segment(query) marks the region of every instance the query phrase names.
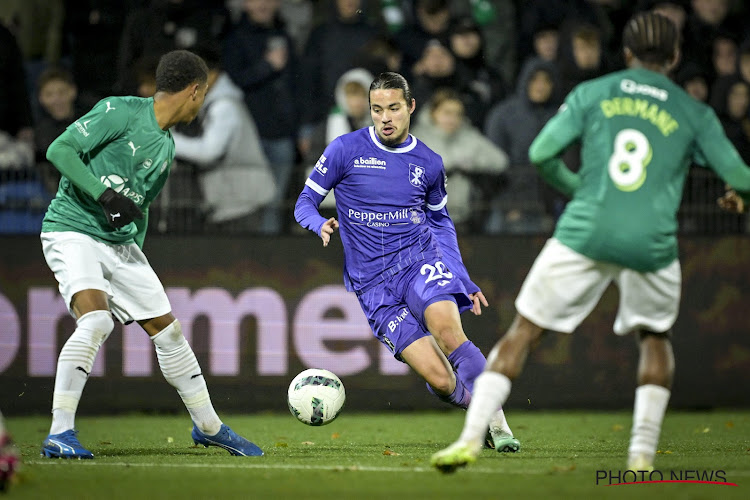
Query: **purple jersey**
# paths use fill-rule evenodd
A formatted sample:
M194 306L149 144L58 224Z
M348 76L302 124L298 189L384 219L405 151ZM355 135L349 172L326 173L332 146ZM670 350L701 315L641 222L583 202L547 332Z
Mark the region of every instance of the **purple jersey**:
M424 260L442 259L461 280L470 294L479 290L470 280L461 259L456 240L455 230L445 208L447 200L446 179L441 157L411 135L404 143L396 147L388 147L379 142L373 126L340 136L330 143L316 164L297 203L294 216L301 225L319 234L325 220L316 210L324 197L335 187L336 203L345 258L344 280L348 290L362 292L412 264Z

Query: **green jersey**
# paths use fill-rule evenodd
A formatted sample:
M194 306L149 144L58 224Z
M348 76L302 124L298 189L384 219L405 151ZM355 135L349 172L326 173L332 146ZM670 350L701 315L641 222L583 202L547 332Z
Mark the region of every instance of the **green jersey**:
M56 196L51 202L43 221L42 232L61 231L76 231L106 242L120 244L136 241L141 245L145 234L148 207L165 183L176 152L171 132L160 129L155 116L153 98L125 97L108 97L96 104L91 111L72 124L49 148L48 156L63 173ZM109 225L96 200L108 186L130 199L144 211L144 220L116 229ZM57 153L62 147L67 151L74 150L80 162L70 155L65 159ZM85 186L75 180L93 180L92 176L100 182Z
M554 237L570 248L597 261L611 262L642 272L655 271L671 263L677 256L677 212L682 195L683 185L691 163L707 164L738 190L747 190L750 185L750 172L727 138L713 110L692 98L662 74L641 68L631 68L580 84L569 94L560 110L547 124L531 146L530 158L537 166L556 156L575 140L580 139L582 148L580 169L573 182L568 183L572 198L557 224Z

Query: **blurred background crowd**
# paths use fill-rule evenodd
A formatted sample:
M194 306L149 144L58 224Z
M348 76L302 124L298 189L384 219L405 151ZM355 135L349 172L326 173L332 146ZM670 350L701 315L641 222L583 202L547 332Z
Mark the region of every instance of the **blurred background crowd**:
M171 234L230 233L288 234L298 231L292 217L294 201L315 161L334 137L370 124L367 91L374 74L387 70L401 72L412 83L417 105L411 132L443 157L449 180L449 211L463 234L543 234L549 232L567 200L542 184L526 156L531 141L577 83L623 68L620 41L623 25L634 12L651 8L674 20L681 34L681 61L670 76L692 96L713 108L744 161L750 163L750 4L741 0L1 0L0 5L0 232L7 234L37 233L46 206L56 190L60 175L45 159L46 148L62 131L103 97L114 95L153 96L155 67L162 53L179 48L195 51L206 60L211 71L207 101L194 124L174 130L177 158L170 181L151 209L151 230ZM719 213L714 204L724 187L708 170L693 166L679 216L683 234L747 233L745 217ZM579 151L574 145L564 159L571 169L577 169ZM335 196L329 195L321 209L324 215L335 213Z

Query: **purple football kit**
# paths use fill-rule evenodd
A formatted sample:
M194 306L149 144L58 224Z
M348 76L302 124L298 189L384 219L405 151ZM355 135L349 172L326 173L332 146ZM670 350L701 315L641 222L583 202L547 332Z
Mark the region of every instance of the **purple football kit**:
M344 280L347 290L355 292L375 336L401 360L400 353L414 341L430 334L425 324L424 311L430 304L443 300L453 300L462 312L471 308L472 302L468 295L480 290L471 280L461 258L454 227L445 207L447 200L446 179L442 158L410 134L405 142L395 147L384 146L379 140L373 126L340 136L329 144L307 180L295 207L295 218L304 227L320 235L322 226L327 220L318 213L318 206L331 190L335 190L340 235L344 251ZM470 393L473 380L484 367L484 357L472 342L465 342L447 357L454 369L463 363L466 377L460 377Z

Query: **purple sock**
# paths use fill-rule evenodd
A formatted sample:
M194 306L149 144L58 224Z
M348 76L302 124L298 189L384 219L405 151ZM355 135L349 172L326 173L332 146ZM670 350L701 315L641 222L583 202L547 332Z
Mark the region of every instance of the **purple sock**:
M471 401L471 392L467 390L465 386L457 376L456 381L456 386L454 392L447 396L436 393L430 384L426 384L428 391L442 401L447 403L464 409L468 408Z
M457 378L461 380L468 391L472 393L475 379L483 372L486 362L486 358L476 346L471 341L467 340L457 348L447 357L456 374Z

